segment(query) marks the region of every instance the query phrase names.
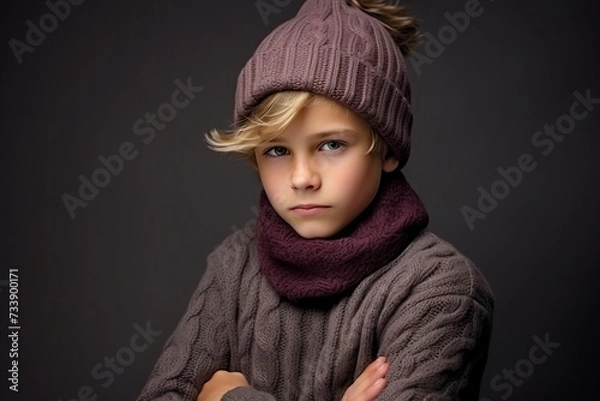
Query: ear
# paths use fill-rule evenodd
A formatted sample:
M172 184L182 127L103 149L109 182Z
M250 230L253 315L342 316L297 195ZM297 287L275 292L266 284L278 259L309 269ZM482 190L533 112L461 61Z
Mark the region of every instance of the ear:
M393 171L397 168L399 164L399 160L388 151L386 149L386 153L383 159L382 163L382 167L383 171L388 173Z

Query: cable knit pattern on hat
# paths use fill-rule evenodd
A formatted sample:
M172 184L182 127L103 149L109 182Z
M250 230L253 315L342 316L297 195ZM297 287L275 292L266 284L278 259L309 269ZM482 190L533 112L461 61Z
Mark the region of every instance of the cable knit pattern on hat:
M400 159L400 169L405 165L410 153L410 135L412 126L411 93L406 64L401 52L390 34L379 20L342 0L307 0L295 17L275 28L260 44L238 76L234 117L234 124L240 124L251 112L252 108L268 95L283 90L306 90L329 97L340 102L367 120L371 127L387 142L395 156Z
M370 362L380 355L386 356L390 364L387 387L376 400L381 401L416 400L477 400L491 335L494 300L490 287L478 269L451 245L431 232L424 231L394 260L364 279L352 293L336 302L300 308L277 295L258 268L256 229L253 225L230 235L208 258L208 267L183 317L170 337L138 401L161 400L194 401L204 383L218 370L241 371L248 380L251 387L239 387L226 393L221 401L339 401L346 390Z

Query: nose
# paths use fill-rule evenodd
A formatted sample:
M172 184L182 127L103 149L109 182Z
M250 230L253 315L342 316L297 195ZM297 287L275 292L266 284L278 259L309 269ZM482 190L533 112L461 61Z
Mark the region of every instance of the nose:
M291 184L292 189L298 190L317 189L320 187L321 182L319 173L312 165L310 160L304 158L300 159L298 158L294 163L292 167Z

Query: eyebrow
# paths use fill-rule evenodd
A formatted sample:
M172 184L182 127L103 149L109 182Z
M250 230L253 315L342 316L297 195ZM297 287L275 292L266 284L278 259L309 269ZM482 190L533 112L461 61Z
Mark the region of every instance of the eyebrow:
M309 138L320 138L318 139L326 138L334 136L340 136L355 137L359 135L356 131L349 129L332 129L334 130L329 130L316 133L309 135ZM279 137L277 137L267 142L267 143L282 142L286 142L286 140Z

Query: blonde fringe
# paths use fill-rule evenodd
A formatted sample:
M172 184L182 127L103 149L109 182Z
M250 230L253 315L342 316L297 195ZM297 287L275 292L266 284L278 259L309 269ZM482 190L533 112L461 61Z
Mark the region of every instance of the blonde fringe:
M270 95L254 108L252 114L245 119L239 126L231 130L223 130L213 129L204 135L209 149L218 152L239 154L256 169L256 163L254 151L258 146L277 137L282 131L286 129L301 110L318 100L318 95L305 91L282 91ZM371 130L372 142L367 154L375 150L380 152L385 145L376 133Z

